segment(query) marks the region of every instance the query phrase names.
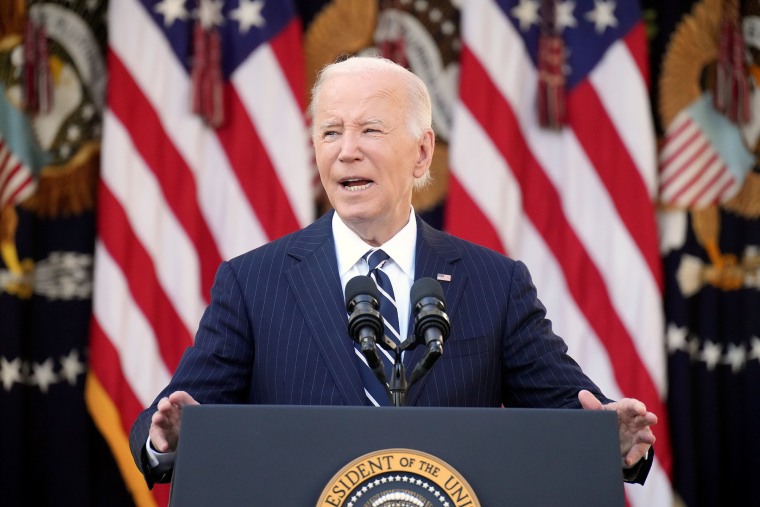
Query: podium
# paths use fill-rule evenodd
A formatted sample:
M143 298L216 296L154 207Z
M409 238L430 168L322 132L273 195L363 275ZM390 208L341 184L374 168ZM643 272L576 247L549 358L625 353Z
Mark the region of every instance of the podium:
M395 505L433 505L437 507L580 506L625 506L616 417L612 412L579 410L470 408L207 405L185 407L171 489L170 506L237 505L283 507L337 506L354 507L383 504L381 497L393 483L409 497L408 504L399 499ZM429 490L443 493L436 502L414 499Z

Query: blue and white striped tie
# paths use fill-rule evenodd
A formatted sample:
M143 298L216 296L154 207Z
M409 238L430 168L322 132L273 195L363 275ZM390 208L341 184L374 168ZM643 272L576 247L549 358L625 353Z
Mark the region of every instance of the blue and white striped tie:
M380 293L380 312L384 322L385 334L399 345L400 341L398 311L390 278L382 269L389 259L389 255L382 250L369 250L363 257L369 266L368 275L375 281ZM356 351L363 364L360 368L366 394L371 403L377 406L385 406L390 404L387 392L367 364L357 346ZM394 362L393 355L379 345L380 337L378 337L378 352L385 366L386 377L390 379Z

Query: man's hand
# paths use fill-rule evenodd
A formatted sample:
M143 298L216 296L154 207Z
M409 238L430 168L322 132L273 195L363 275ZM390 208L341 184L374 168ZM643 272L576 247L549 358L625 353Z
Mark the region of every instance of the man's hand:
M186 405L196 405L200 404L194 398L184 391L177 391L161 399L157 406L158 410L152 416L149 434L151 444L155 450L161 453L172 452L176 450L179 436L180 424L180 419L183 407Z
M581 390L578 395L579 400L583 408L589 410L613 410L617 413L622 464L624 468L630 468L640 461L655 442L655 437L650 426L657 424L657 416L653 413L647 411L645 405L641 401L631 398L625 398L619 401L603 405L593 394L586 390Z

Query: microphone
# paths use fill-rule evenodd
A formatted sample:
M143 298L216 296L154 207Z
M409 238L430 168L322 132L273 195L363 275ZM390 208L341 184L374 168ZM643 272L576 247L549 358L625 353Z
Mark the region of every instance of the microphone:
M346 308L350 315L348 325L349 334L359 345L362 353L366 359L370 368L383 385L387 384L384 365L378 354L376 347L377 338L384 336L384 327L379 308L380 293L374 281L370 276L357 276L348 281L345 291Z
M436 361L443 353L443 342L448 338L451 327L449 319L445 311L445 304L443 290L439 282L432 278L421 278L414 283L410 292L410 296L414 317L414 333L417 343L427 347L424 355L415 367L410 378L409 385L413 384L428 372Z

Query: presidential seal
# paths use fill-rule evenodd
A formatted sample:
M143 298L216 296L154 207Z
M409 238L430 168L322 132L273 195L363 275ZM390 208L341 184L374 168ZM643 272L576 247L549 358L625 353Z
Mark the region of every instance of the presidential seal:
M369 453L352 461L335 474L324 489L317 503L317 507L480 507L479 502L466 480L453 468L443 461L429 454L409 449L389 449Z

